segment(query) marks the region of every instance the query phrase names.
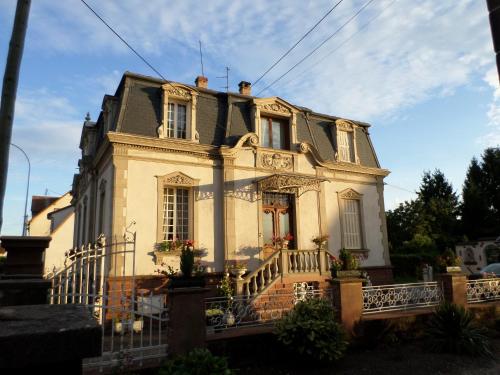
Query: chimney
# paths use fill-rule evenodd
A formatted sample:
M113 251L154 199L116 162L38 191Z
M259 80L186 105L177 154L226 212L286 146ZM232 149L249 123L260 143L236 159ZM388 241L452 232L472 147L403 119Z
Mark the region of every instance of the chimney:
M196 87L203 88L208 88L208 78L203 76L197 76L197 77L195 80Z
M250 96L251 94L251 84L250 82L242 81L238 84L239 89L239 93L243 95L246 95Z

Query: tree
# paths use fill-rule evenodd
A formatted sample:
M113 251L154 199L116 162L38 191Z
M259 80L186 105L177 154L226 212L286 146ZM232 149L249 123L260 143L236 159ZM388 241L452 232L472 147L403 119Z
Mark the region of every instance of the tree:
M463 232L471 239L488 236L496 236L500 235L500 148L489 148L484 151L480 164L474 157L472 160L467 172L463 187L462 196L463 201L461 206L462 226Z

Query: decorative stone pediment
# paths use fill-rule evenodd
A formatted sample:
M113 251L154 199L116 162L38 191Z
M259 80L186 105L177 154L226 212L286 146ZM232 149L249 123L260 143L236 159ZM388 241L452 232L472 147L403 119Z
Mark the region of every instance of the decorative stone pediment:
M327 179L293 174L276 174L256 180L260 191L269 191L295 194L299 196L308 191L320 191L320 183L328 180Z
M282 171L292 171L294 162L292 155L277 153L270 153L264 152L259 154L260 167L267 169Z
M183 85L175 84L164 84L162 87L164 91L164 94L169 96L170 97L183 100L189 101L193 98L192 97L194 90L190 88Z
M181 186L194 186L196 185L198 180L191 177L181 172L173 172L175 173L171 173L164 176L157 176L158 179L160 183L164 185Z
M339 197L343 199L362 199L362 194L361 194L350 188L344 190L339 193Z
M265 113L278 115L290 117L293 113L299 112L297 108L283 100L277 97L268 98L256 99L253 100L253 104L258 108L261 114L265 114Z
M348 120L342 119L337 119L335 122L335 124L338 130L347 131L354 131L354 130L356 127L356 125L352 122Z

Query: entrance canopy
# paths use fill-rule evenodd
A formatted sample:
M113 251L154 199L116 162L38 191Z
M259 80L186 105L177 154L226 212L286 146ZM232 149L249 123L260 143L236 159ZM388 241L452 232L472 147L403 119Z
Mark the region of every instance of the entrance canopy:
M256 180L260 191L269 191L295 194L298 196L308 191L320 191L320 186L321 182L328 181L328 179L294 174L275 174L270 176L264 177Z

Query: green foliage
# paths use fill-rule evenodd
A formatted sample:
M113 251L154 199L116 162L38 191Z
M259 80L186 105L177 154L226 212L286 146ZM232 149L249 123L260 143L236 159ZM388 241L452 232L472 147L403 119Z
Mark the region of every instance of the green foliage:
M422 267L426 264L431 265L435 269L436 265L435 261L436 259L434 255L430 254L390 254L391 263L394 268L394 278L413 278L417 279L421 277Z
M442 255L438 256L436 260L437 270L440 272L446 272L446 267L455 266L460 266L462 263L462 259L455 254L455 252L450 249L446 249L444 253Z
M193 272L195 260L194 259L194 251L189 249L188 247L184 247L181 252L180 259L180 269L184 277L191 277Z
M491 356L492 354L488 338L485 334L484 330L475 326L473 322L474 315L462 307L448 302L445 302L436 308L435 312L430 320L427 333L430 339L431 349L440 352L474 355Z
M359 267L359 262L357 258L353 256L351 252L343 248L342 248L339 253L339 258L342 263L342 270L357 270Z
M463 202L461 206L461 214L464 234L471 239L475 239L486 236L497 236L500 232L500 148L489 148L484 151L481 162L473 158L467 172L462 193Z
M321 361L330 362L339 359L344 356L348 343L346 339L346 335L341 325L336 322L333 310L330 302L322 299L310 299L298 303L290 313L277 323L276 330L278 341L282 343L294 352L312 361Z
M206 374L215 375L230 375L234 373L228 367L227 360L224 358L212 355L210 351L206 349L195 349L186 355L187 356L180 357L170 360L159 370L158 375L208 375Z

